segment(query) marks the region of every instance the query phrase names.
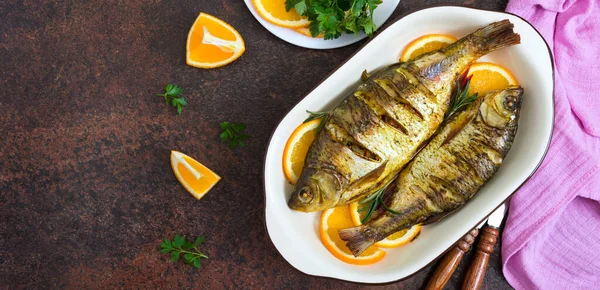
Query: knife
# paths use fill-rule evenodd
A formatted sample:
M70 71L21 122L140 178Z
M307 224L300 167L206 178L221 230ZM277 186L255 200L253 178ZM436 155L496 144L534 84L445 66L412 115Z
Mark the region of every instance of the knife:
M487 225L482 230L477 245L474 259L467 272L462 288L463 290L480 289L482 285L490 256L494 251L494 247L496 243L499 233L498 229L505 215L506 206L503 204L493 212L487 220Z
M468 252L479 232L478 228L481 228L486 221L485 220L478 225L459 240L449 252L444 257L436 269L429 281L425 289L430 290L441 290L449 280L461 261L465 253Z

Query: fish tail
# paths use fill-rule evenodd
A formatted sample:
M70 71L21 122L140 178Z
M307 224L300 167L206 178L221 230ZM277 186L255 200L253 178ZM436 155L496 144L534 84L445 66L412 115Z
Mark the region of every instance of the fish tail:
M473 41L477 46L481 48L481 53L486 54L492 51L502 48L520 43L520 35L514 32L513 29L514 25L507 19L492 23L476 31L469 36L469 40Z
M340 229L338 232L341 239L347 242L346 245L350 250L355 257L357 257L368 248L376 242L364 234L364 231L362 230L363 226L359 226L351 228L344 229Z

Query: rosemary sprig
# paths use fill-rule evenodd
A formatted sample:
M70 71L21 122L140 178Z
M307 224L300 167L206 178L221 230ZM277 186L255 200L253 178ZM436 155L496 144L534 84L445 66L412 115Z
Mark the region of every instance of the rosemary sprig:
M329 115L329 112L315 111L307 111L309 110L305 111L311 115L302 123L305 123L316 119L320 119L320 122L317 128L317 132L321 132L320 131L324 125Z
M446 116L447 119L449 117L453 114L457 112L457 111L473 102L477 99L478 95L477 93L469 96L468 94L470 83L472 76L468 76L468 70L466 70L459 78L457 81L457 90L451 102L450 108Z
M401 212L396 211L388 207L385 203L383 199L387 186L385 186L369 196L359 203L365 205L358 210L360 212L368 210L366 215L361 221L363 224L367 222L380 204L387 211L394 214L401 214Z

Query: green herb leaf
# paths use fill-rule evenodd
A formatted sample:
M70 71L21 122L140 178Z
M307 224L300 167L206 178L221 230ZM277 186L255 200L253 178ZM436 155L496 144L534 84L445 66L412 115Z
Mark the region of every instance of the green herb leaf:
M190 242L186 242L182 245L182 249L187 250L191 249L193 247L195 247L193 246L195 245Z
M177 86L170 83L168 83L165 87L165 93L156 95L161 96L164 98L166 104L169 105L169 103L172 107L176 108L178 115L181 115L183 107L187 105L187 104L186 100L182 97L178 97L182 90L181 88Z
M360 202L360 204L368 203L369 202L376 198L377 198L377 193L380 191L378 191L374 193L369 196Z
M374 23L372 19L372 17L370 17L366 19L361 19L364 21L359 21L359 25L363 28L363 30L367 35L372 36L376 29L376 25Z
M312 22L310 25L309 29L312 37L317 37L320 33L320 27L318 22Z
M161 248L169 249L172 248L171 245L171 241L167 239L160 244Z
M349 16L344 23L344 28L350 32L357 33L358 33L360 28L359 27L357 20L358 20L357 16Z
M176 234L173 239L173 241L167 239L160 244L160 253L165 254L170 254L170 261L174 262L179 260L183 253L183 257L184 263L196 268L200 268L200 259L208 259L208 256L200 252L197 247L204 241L204 236L199 236L194 243L189 242L183 237L178 234Z
M346 11L350 9L353 1L351 0L337 0L337 5L341 10Z
M373 14L376 7L382 3L382 0L367 0L367 6L369 9L369 15L371 18L372 19Z
M186 106L187 104L186 100L183 98L176 98L173 100L176 100L178 104L179 103L181 105Z
M396 211L388 207L385 203L383 199L387 188L390 185L388 184L361 201L359 204L367 204L358 210L361 212L368 209L367 213L361 221L363 224L367 222L375 211L380 205L387 211L394 214L401 214L401 212Z
M320 119L320 122L317 128L317 133L320 132L320 131L325 124L329 116L329 112L309 111L307 110L306 112L310 114L308 118L303 121L303 123L306 123L316 119Z
M238 123L220 122L220 128L224 131L219 135L223 143L224 142L227 142L230 148L234 149L237 146L244 147L247 145L243 142L249 138L249 136L243 133L246 128L246 125L242 123Z
M380 0L286 0L286 8L288 11L294 7L300 15L306 16L311 23L310 26L311 35L315 37L323 32L325 39L334 39L340 37L342 33L356 33L363 31L370 36L375 32L376 26L373 21L373 16L374 10L383 2Z
M173 246L174 245L176 247L180 247L185 243L185 239L179 235L177 233L174 238Z
M457 79L456 91L452 99L450 107L446 115L446 119L451 116L462 108L469 105L477 99L478 95L477 93L469 96L468 93L470 85L471 77L473 76L468 76L468 69Z
M285 3L285 7L288 12L292 9L295 8L296 5L301 2L304 2L304 0L286 0ZM301 15L302 15L302 13L298 13Z
M179 256L181 253L182 252L174 251L172 252L171 253L171 257L170 261L173 262L177 261L178 259L179 261Z
M299 15L303 15L307 13L306 12L308 8L305 0L301 0L303 1L299 1L296 5L295 3L294 8Z
M385 209L385 210L389 212L398 215L396 214L401 214L401 212L396 211L388 207L383 200L383 195L384 194L380 195L380 203Z
M356 0L352 5L351 9L350 10L351 15L356 16L356 17L360 16L364 9L366 4L366 0Z

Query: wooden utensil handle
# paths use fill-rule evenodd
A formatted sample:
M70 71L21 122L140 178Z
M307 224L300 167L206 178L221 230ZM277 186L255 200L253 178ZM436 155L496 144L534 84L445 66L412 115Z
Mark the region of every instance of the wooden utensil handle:
M438 266L426 287L427 290L441 290L448 281L459 264L463 256L470 248L478 234L478 229L475 228L461 238L449 252L445 256Z
M482 285L490 256L493 252L497 239L499 233L497 229L487 226L483 228L483 229L476 247L475 257L467 271L466 277L463 283L462 289L465 290L480 289Z

